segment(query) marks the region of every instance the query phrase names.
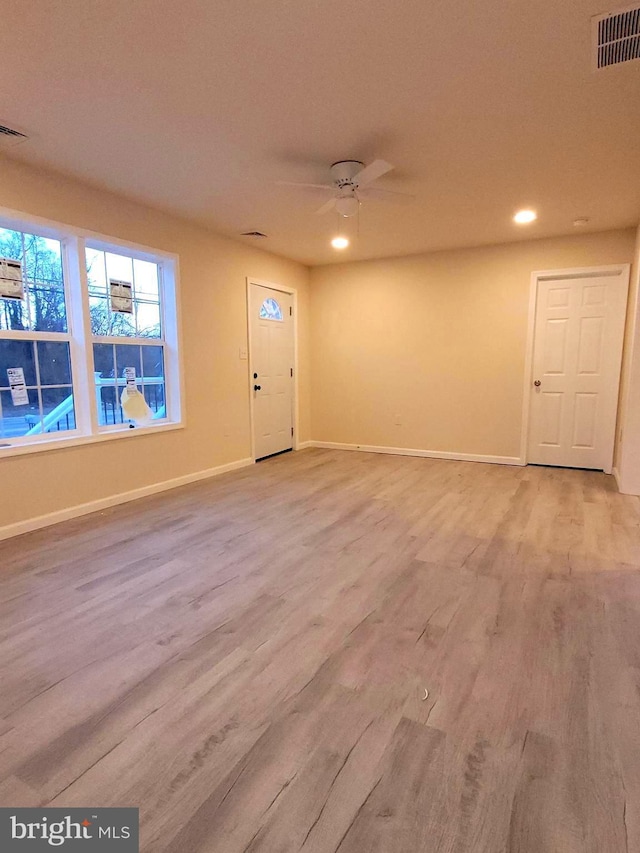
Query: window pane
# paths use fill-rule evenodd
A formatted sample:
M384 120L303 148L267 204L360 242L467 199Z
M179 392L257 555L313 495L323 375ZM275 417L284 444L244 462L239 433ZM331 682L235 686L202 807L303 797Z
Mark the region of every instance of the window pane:
M141 346L142 353L143 375L146 383L149 378L156 378L160 377L164 378L164 355L162 346Z
M14 438L22 436L39 435L46 432L74 430L76 426L71 379L70 350L68 342L9 340L0 340L0 385L8 387L7 369L11 367L23 367L27 388L28 404L14 406L10 390L1 390L0 395L1 410L0 423L0 435L4 438ZM37 375L34 358L37 356L40 382L37 387ZM48 385L59 385L59 388L43 387Z
M52 332L66 332L66 311L60 241L24 233L23 275L27 283L27 290L30 318L30 328L37 331Z
M135 294L137 298L143 297L157 302L159 298L158 275L158 268L157 264L145 261L134 259L133 264Z
M89 289L89 293L93 295L107 295L107 289L105 271L105 263L104 252L94 249L86 248L86 266Z
M100 426L111 425L122 421L118 419L119 405L116 392L115 378L114 344L94 344L93 347L98 419Z
M159 305L151 303L140 302L136 302L136 307L137 333L139 337L156 338L161 337L160 316L160 312Z
M112 378L115 376L114 367L114 348L112 344L93 344L94 370L97 375L102 378Z
M26 300L0 299L0 330L23 330L28 329L29 323L28 307ZM22 234L8 229L0 228L0 256L22 261Z
M263 303L260 310L259 315L261 319L267 319L281 321L283 320L282 311L278 302L272 298L266 298Z
M164 357L163 346L141 346L144 388L144 396L155 418L166 418L164 375Z
M39 283L31 283L28 287L28 297L30 321L30 328L35 331L54 332L63 332L67 331L66 316L65 294L62 285L56 286Z
M0 299L0 330L24 330L29 328L28 306L26 300ZM0 257L5 257L21 261L23 260L22 245L22 233L0 227Z
M119 394L117 394L115 385L113 383L98 385L97 392L98 416L98 422L100 426L112 426L123 422L122 413L120 406Z
M22 260L22 236L20 232L13 231L9 229L0 228L0 256L14 259L15 260Z
M61 286L63 280L61 254L61 247L59 241L24 233L24 270L27 281L38 282L52 286Z
M110 334L111 321L111 317L108 299L98 297L90 296L89 300L90 306L90 313L92 334L96 336L105 336Z
M21 261L23 265L23 279L25 283L25 300L0 300L0 329L21 330L32 330L48 332L66 332L67 325L62 262L61 243L56 240L26 233L22 234L8 229L0 229L0 256L10 257Z
M136 336L134 316L111 311L108 298L89 296L92 333L95 336L117 336L132 337Z
M124 379L124 368L134 367L136 372L136 379L142 379L140 346L136 345L123 345L119 344L115 346L116 354L116 374L119 379ZM121 382L120 388L124 387L124 382ZM142 390L140 386L137 390Z
M125 281L133 284L133 274L132 259L121 255L107 252L106 257L107 277Z
M110 330L108 334L113 336L132 337L136 336L135 320L134 315L125 313L112 312L111 317Z
M145 384L144 389L144 396L147 403L150 408L155 419L166 418L165 399L165 388L164 383L160 384L155 383L150 385Z
M116 416L119 422L123 422L125 419L120 404L120 400L125 384L125 368L134 368L137 381L136 385L137 391L143 392L142 380L140 345L115 344L116 356L116 374L118 379L117 396L117 409Z
M34 345L32 341L14 340L8 340L0 340L0 387L9 387L7 372L7 368L23 368L25 379L26 386L32 386L36 385L36 375L34 357Z
M14 406L10 391L0 391L0 433L3 438L13 438L26 435L31 431L39 431L41 426L38 391L31 388L28 392L29 400L29 405Z
M38 359L41 385L65 385L71 383L71 373L69 344L65 342L51 342L39 341L37 345Z
M0 330L12 330L16 331L29 329L29 315L26 301L10 299L0 299Z
M73 389L69 386L60 388L42 388L43 422L45 432L58 432L76 429Z

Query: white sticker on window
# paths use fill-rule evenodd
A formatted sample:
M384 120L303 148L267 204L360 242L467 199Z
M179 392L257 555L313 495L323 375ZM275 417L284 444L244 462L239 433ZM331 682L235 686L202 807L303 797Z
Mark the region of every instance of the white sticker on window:
M136 381L136 371L135 367L125 367L123 371L126 382L126 390L128 396L134 396L137 392Z
M29 405L29 399L25 381L23 368L19 367L17 368L8 368L7 373L12 401L14 406Z
M109 278L111 309L115 312L133 314L132 284L125 281Z
M22 265L21 261L2 257L0 260L0 298L7 299L20 300L24 300L24 288L22 276Z

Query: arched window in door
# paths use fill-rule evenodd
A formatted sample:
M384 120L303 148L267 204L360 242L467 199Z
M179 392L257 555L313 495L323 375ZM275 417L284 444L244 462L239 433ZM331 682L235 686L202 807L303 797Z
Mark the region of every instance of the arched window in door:
M275 299L270 297L270 298L265 299L260 309L260 313L259 315L261 319L266 319L278 321L283 321L283 316L281 308L279 304Z

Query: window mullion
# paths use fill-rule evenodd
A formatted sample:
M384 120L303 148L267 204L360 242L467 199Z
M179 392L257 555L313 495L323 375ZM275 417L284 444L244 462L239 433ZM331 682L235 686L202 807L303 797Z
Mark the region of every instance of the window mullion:
M24 292L24 301L26 312L26 328L31 331L32 325L31 302L31 290L28 278L27 261L25 239L24 233L22 231L20 235L21 239L22 265L22 273Z
M94 385L91 326L84 240L80 237L71 237L66 242L65 256L67 263L65 279L68 283L68 308L71 337L72 375L77 424L83 434L96 434L98 430L98 418Z
M42 432L44 432L44 417L42 391L41 387L40 364L39 366L40 353L38 347L37 342L32 340L31 342L34 358L34 362L36 382L36 388L38 400L39 414L39 418Z

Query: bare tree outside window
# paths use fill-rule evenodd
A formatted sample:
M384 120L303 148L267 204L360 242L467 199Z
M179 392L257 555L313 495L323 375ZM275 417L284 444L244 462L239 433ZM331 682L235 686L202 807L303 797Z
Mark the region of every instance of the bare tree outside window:
M24 234L6 229L0 229L0 256L22 261L26 296L25 300L0 299L0 328L7 330L54 332L63 332L67 331L64 285L59 243L36 235Z

